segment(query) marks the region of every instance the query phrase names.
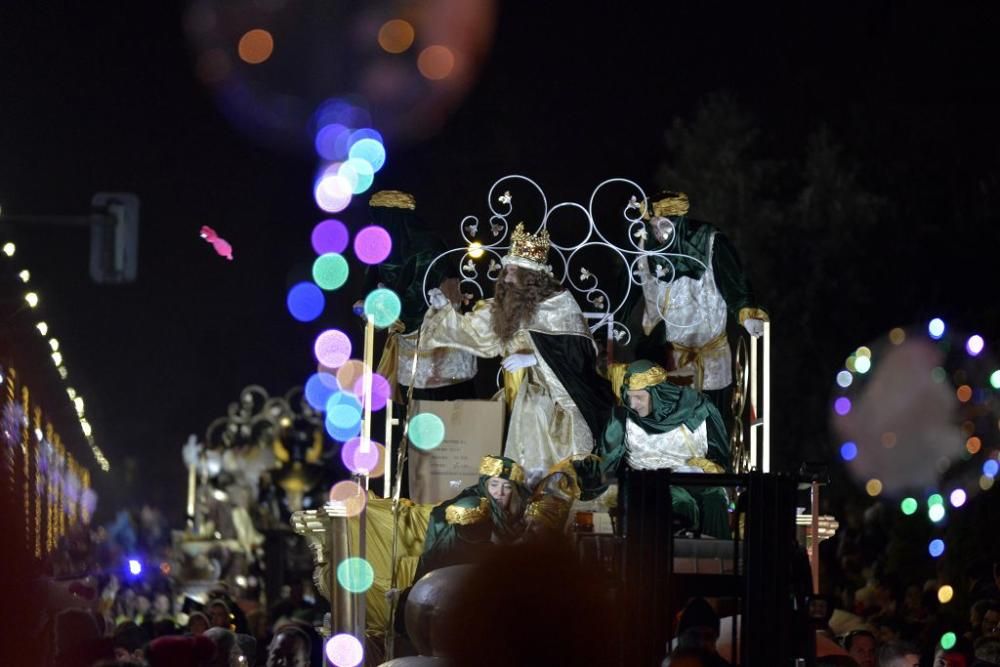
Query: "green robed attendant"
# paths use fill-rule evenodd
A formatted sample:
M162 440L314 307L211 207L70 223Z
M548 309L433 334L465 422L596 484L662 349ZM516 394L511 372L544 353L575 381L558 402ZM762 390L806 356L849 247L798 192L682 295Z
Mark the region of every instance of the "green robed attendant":
M481 461L479 482L462 490L458 495L436 506L431 513L422 556L416 570L414 581L418 581L427 572L450 565L469 562L476 557L480 549L491 544L508 544L520 538L525 528L524 515L529 498L529 491L524 484L525 473L522 467L508 457L486 456Z
M638 470L671 469L676 472L724 473L729 467L729 451L727 433L718 410L701 392L669 382L664 368L646 360L639 360L627 366L621 383L617 386L623 405L616 407L598 445L602 471L607 475L617 475L624 466ZM714 537L725 538L731 536L728 521L728 497L721 487L685 487L671 486L674 512L685 520L689 527Z

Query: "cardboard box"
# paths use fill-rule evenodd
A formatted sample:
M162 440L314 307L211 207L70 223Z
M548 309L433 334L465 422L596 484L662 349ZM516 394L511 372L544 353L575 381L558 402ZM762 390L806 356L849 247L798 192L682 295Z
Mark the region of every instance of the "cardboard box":
M503 448L505 406L502 401L481 400L434 401L414 401L413 416L422 412L431 412L443 420L445 427L444 441L436 448L426 451L411 447L409 454L409 485L411 501L436 504L453 497L463 488L476 484L479 478L478 468L484 455L501 455Z

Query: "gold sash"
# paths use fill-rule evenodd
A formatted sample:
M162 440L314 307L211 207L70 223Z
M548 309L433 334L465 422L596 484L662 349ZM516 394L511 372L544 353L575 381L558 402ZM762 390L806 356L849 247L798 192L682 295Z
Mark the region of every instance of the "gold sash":
M695 379L694 388L701 391L704 383L704 363L703 359L706 353L718 352L726 349L727 339L725 329L720 334L710 340L700 347L686 346L679 343L671 343L673 350L680 354L677 364L678 370L692 364L695 368Z

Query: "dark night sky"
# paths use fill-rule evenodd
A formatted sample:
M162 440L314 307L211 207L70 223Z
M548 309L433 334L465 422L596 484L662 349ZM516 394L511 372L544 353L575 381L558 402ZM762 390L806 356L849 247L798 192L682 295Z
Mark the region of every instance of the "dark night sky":
M259 383L276 393L302 381L312 369L309 340L317 328L298 325L285 312L284 295L290 268L310 261L309 230L321 217L310 196L315 159L266 149L231 127L193 73L191 54L181 26L183 6L133 3L0 9L0 204L7 213L83 213L94 191L135 191L143 199L139 280L128 286L96 286L87 279L87 236L80 232L16 232L44 303L43 315L62 344L73 384L85 396L94 430L116 473L114 484L102 485L109 498L126 486L121 475L127 456L139 461L141 494L177 512L184 502L179 446L191 432L201 433L246 384ZM753 6L749 3L505 3L500 10L494 47L475 85L438 134L412 146L389 145L389 161L374 186L415 192L422 215L450 234L464 213L481 213L488 185L512 171L536 177L554 200L584 198L602 178L625 175L655 190L654 176L665 155L663 134L674 117L689 115L705 94L727 89L752 110L775 147L796 142L819 123L856 130L858 115L868 120L858 142L874 142L872 153L891 163L905 146L906 159L955 166L950 177L997 168L997 6L921 13L887 2ZM202 224L212 225L234 244L236 262L221 261L196 234ZM347 304L359 295L345 293L329 323L348 319ZM886 303L891 316L909 319L910 304ZM363 219L363 204L352 219Z

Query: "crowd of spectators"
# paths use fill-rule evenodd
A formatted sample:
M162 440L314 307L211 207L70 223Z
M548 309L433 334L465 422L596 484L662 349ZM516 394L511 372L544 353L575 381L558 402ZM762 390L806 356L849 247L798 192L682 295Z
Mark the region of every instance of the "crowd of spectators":
M260 586L248 585L236 591L224 581L192 594L178 573L182 560L161 512L148 506L135 513L121 512L106 526L74 526L45 561L45 573L36 582L35 592L43 604L31 634L41 648L43 667L84 667L120 665L187 667L291 665L298 667L321 664L322 641L315 629L326 609L311 598L307 582L295 580L283 588L283 597L268 608L260 603Z

